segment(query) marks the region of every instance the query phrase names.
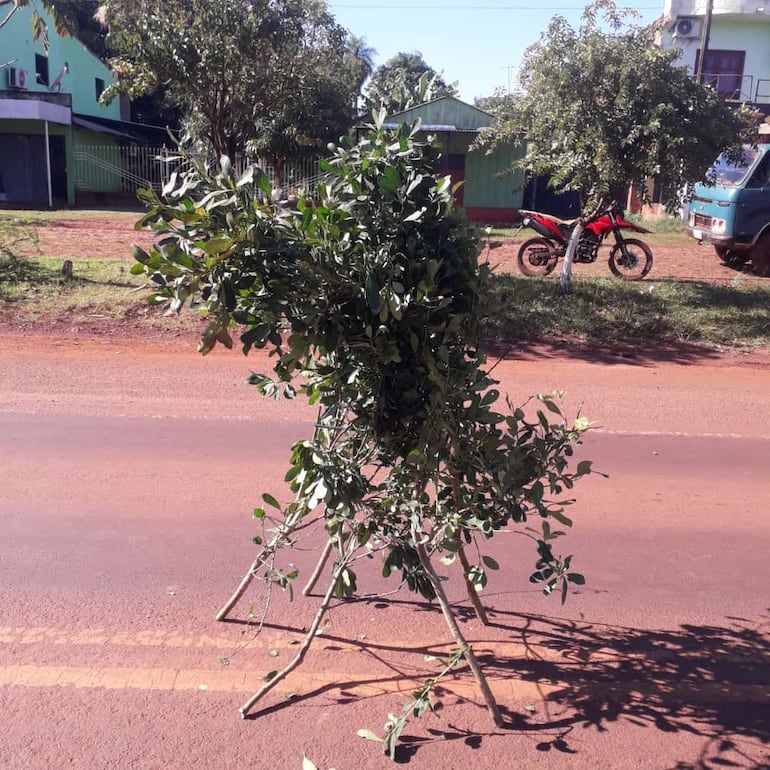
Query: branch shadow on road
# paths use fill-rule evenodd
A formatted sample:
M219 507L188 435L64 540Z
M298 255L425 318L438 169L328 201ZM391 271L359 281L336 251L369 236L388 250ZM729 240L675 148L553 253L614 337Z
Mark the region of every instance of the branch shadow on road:
M508 630L524 641L527 652L526 660L499 660L492 656L481 656L485 669L494 676L506 676L537 683L550 690L544 700L547 713L517 729L551 731L553 735L536 746L540 751L569 750L568 734L575 727L591 728L604 732L623 722L668 733L685 732L705 739L700 759L694 764L678 763L678 770L715 766L767 767L758 756L761 751L765 763L770 762L770 615L757 619L729 617L727 626L683 625L674 630L646 630L512 613L509 620L494 623L497 628Z
M490 609L491 622L484 637L471 640L487 675L493 680L518 681L536 684L543 697L532 714L520 704L500 704L507 721L506 734L513 732L534 738L536 751L569 754L580 753L569 739L580 728L606 732L626 725L668 733L685 733L703 740L699 758L671 765L671 770L698 770L714 767L770 768L770 613L755 619L728 617L722 626L684 624L674 630L646 630ZM473 749L502 733L472 733L450 724L447 729L425 728L423 735L403 734L396 759L403 764L431 741L460 740ZM436 647L378 644L368 640L354 644L382 661L386 653L436 654ZM363 678L313 690L300 696L302 700L337 689L341 705L355 698L350 691L357 685L375 684L382 680ZM420 677L418 666L393 664L387 681L407 683L406 692ZM523 645L524 655L505 659L493 651L501 642ZM434 692L438 698L454 695L439 683ZM455 607L461 617L471 611L465 607ZM467 669L460 668L455 675L469 676ZM431 606L406 601L428 611ZM282 708L283 704L259 712L264 713Z

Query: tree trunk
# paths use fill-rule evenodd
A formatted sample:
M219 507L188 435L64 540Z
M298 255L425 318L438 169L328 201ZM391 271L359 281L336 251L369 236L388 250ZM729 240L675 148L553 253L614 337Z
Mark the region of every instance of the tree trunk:
M560 288L563 293L569 292L573 263L576 254L579 241L586 224L581 216L572 231L568 244L563 263L563 268L560 280Z
M419 542L417 534L413 532L415 547L423 569L433 585L443 615L453 637L467 660L481 691L483 697L494 723L498 727L504 727L503 719L493 694L476 656L460 630L441 582L433 567L428 553L424 545Z

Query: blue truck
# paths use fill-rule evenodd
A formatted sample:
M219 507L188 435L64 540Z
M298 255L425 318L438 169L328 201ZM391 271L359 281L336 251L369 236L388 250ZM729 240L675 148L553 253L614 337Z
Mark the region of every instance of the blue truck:
M709 182L696 184L690 198L686 232L700 243L710 243L714 248L717 255L728 263L741 264L751 261L757 274L770 277L770 143L743 147L742 158L735 162L723 154L717 159L709 175Z

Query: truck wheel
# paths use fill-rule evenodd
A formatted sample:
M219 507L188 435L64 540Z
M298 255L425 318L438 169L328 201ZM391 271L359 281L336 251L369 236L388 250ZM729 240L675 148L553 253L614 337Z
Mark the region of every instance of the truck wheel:
M727 266L736 269L740 268L746 264L750 257L750 251L739 251L731 250L723 246L714 246L714 249L717 255L723 262Z
M751 250L751 260L753 264L755 273L760 276L770 276L770 233L765 233L757 242Z

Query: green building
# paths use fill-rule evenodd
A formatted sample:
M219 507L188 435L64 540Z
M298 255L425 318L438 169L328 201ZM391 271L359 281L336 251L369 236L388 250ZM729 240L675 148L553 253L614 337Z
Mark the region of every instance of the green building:
M457 203L463 207L469 219L479 223L511 223L515 221L517 211L522 205L522 172L506 173L513 161L522 156L522 149L512 146L499 148L488 155L484 149L470 149L477 136L492 124L493 115L453 97L442 97L389 116L386 123L394 125L405 123L412 125L417 120L421 120L421 132L426 136L431 135L441 147L445 173L450 174L454 182L463 182L456 195Z
M0 31L0 204L15 206L83 205L126 196L135 198L132 192L152 174L137 174L127 159L136 157L149 138L162 141L163 133L131 123L128 100L116 100L109 107L98 103L100 93L114 80L109 68L76 39L56 34L54 21L40 7L39 12L48 25L50 44L47 52L42 43L33 41L32 7L19 8Z

